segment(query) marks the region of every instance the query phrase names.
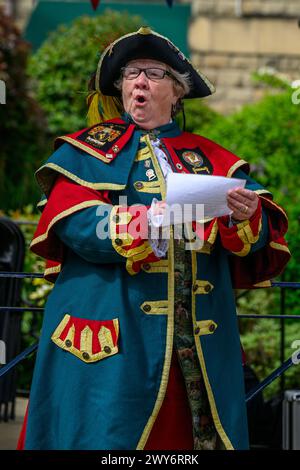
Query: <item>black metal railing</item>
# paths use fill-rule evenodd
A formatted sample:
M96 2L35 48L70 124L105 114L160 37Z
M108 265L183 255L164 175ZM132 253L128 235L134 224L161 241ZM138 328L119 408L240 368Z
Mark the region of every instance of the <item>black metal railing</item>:
M280 320L281 323L288 319L300 319L300 315L289 315L285 314L285 295L284 293L286 289L300 289L300 283L296 282L272 282L270 288L281 288L281 313L278 315L243 314L238 314L238 318L255 319L273 319ZM246 400L247 402L251 400L275 379L282 376L284 372L294 364L291 356L289 359L285 360L284 355L284 332L281 327L280 348L281 366L275 370L256 387L248 392L246 396ZM38 341L36 343L28 347L7 364L0 369L0 377L5 375L24 359L38 349ZM43 274L39 273L6 272L5 272L0 272L0 278L16 278L20 279L25 278L43 278ZM0 311L12 311L21 313L25 311L38 312L42 313L44 309L39 307L21 307L13 306L13 307L9 306L0 306Z

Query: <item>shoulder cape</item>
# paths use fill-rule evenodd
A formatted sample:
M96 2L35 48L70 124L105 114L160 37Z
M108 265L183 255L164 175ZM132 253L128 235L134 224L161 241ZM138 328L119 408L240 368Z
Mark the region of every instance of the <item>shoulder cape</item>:
M55 151L47 161L35 174L44 195L38 206L44 212L32 242L37 246L32 250L48 259L46 273L52 281L59 271L63 256L63 248L50 247L51 236L48 237L47 249L39 253L38 245L33 242L46 232L52 233L50 229L55 221L74 212L74 207L83 207L80 203L96 204L97 199L101 201L104 192L119 191L126 188L128 178L140 144L141 132L135 132L135 126L120 119L116 119L61 137L55 140ZM259 287L271 284L270 279L280 274L290 257L289 251L284 236L287 230L287 217L283 210L273 202L271 194L248 176L249 168L248 163L209 139L190 133L184 132L174 137L162 136L161 140L170 154L176 171L188 173L217 175L230 177L242 170L247 179L247 186L260 196L261 204L267 215L269 238L267 245L262 249L245 256L244 246L231 251L243 253L239 256L231 255L230 260L234 287L241 288ZM213 220L205 223L205 242L212 247L219 236L228 242L229 246L243 243L241 235L246 229L239 224L229 232L222 220ZM75 183L67 197L52 198L52 206L48 208L47 199L58 175L62 175ZM59 238L53 237L54 244L56 246ZM256 222L258 233L260 221Z

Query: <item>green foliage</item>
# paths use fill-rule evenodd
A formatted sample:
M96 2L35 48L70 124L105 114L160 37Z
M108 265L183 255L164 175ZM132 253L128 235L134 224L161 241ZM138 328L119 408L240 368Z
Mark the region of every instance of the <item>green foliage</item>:
M263 83L269 87L272 87L273 89L288 90L290 89L290 84L287 78L287 77L281 75L277 73L271 69L272 70L267 70L258 72L254 72L252 75L252 79L257 82L262 83Z
M300 165L300 108L292 103L291 96L293 91L290 87L288 90L279 94L268 95L257 103L245 106L239 111L229 116L222 118L218 118L206 125L198 125L194 131L208 137L246 160L251 164L253 176L269 190L273 193L275 200L285 208L289 217L289 229L287 237L292 254L292 258L285 271L284 280L295 281L300 281L300 232L299 228L300 214L300 192L299 187ZM241 320L240 324L242 336L242 341L249 359L249 364L254 368L261 380L279 366L280 344L279 334L280 320ZM239 313L275 314L280 312L280 302L278 292L270 289L252 291L247 297L238 300ZM291 343L295 340L300 338L300 323L298 319L286 326L286 359L291 355ZM290 291L286 295L286 314L299 314L300 291ZM287 387L300 387L299 370L294 366L286 373ZM268 386L265 393L268 397L278 390L279 382L277 379L272 385Z
M281 339L280 332L280 321L269 319L260 319L255 321L251 329L248 328L244 334L241 334L241 340L246 352L248 364L253 366L258 377L261 380L265 379L268 375L281 365L280 352L280 343ZM293 346L294 340L300 340L299 329L299 321L295 320L293 323L286 321L285 332L285 359L289 358L297 349ZM298 389L300 386L299 371L299 366L293 365L285 374L285 389ZM265 398L268 399L280 392L280 383L279 379L275 379L272 383L268 385L264 391ZM248 323L248 320L241 320L241 323Z
M299 229L300 211L300 195L299 186L300 164L300 111L299 106L293 104L291 99L292 89L288 91L277 95L269 95L259 102L246 106L241 110L221 120L216 120L213 125L205 126L199 129L206 137L210 138L250 162L253 176L273 193L276 201L284 207L289 217L289 230L287 238L294 258L286 270L286 280L300 280L300 233Z
M106 10L101 16L85 16L75 19L71 25L59 27L57 31L53 32L32 58L30 63L29 72L36 82L37 98L48 118L49 130L53 136L69 133L86 126L86 117L87 111L86 100L89 77L96 70L98 59L108 44L124 34L137 30L142 23L141 18L123 13Z
M223 116L219 114L205 104L205 100L204 102L203 99L193 99L189 100L186 100L184 104L184 109L186 117L186 123L185 130L188 132L193 132L196 128L198 133L202 133L201 129L206 126L214 125L217 122L222 121ZM183 129L183 119L181 113L176 119L181 129Z
M34 182L33 175L34 171L44 156L45 150L45 122L40 108L35 100L31 97L28 87L28 78L26 72L26 67L29 51L29 45L22 40L19 30L15 27L11 19L3 14L0 7L0 79L6 83L6 105L0 105L0 131L1 135L0 158L0 200L2 209L16 208L38 198L39 191Z

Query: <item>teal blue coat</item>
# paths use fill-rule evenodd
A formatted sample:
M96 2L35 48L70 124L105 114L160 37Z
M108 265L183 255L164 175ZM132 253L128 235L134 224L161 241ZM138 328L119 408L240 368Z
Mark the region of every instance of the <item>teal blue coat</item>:
M140 271L133 275L126 268L126 258L120 254L110 240L99 240L95 234L100 219L96 212L97 204L67 213L50 226L55 236L49 241L62 240L64 248L64 263L47 302L31 391L25 449L143 449L157 416L166 392L173 344L174 320L174 273L173 244L171 239L167 259L142 265ZM230 262L236 255L223 246L221 236L214 228L210 230L210 240L201 251L192 251L193 290L192 297L192 314L196 347L203 374L216 428L227 449L248 449L248 437L241 350ZM154 154L147 153L156 176L156 185L149 185L146 179L143 152L137 152L142 147L148 151L144 143L140 143L141 131L135 129L129 141L111 163L97 159L70 143L63 143L38 172L38 181L48 197L56 175L62 174L78 184L99 191L109 190L112 204L116 204L118 196L126 194L129 203L150 205L153 197L161 199L165 196L164 180ZM83 354L87 349L87 341L84 347L69 347L60 335L70 317L77 319L75 330L79 324L96 325L99 321L112 332L103 340L108 352ZM244 257L249 259L267 245L270 235L267 220L269 210L265 207L259 234ZM232 175L247 179L247 187L261 193L268 194L243 171L244 162L238 163L237 157ZM169 143L182 135L174 123L160 128L160 137L169 139ZM32 242L32 250L47 256L39 248L38 234ZM143 189L138 190L136 182L145 182ZM70 345L76 332L69 332ZM217 151L222 152L221 147L211 143Z

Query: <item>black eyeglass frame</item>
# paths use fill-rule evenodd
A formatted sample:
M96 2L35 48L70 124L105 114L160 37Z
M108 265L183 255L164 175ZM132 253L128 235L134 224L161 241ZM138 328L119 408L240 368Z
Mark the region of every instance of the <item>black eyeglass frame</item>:
M136 78L143 72L144 72L147 78L152 81L157 81L164 79L166 75L173 79L173 80L177 81L176 77L170 72L168 70L162 69L158 67L149 67L145 68L135 67L124 67L122 68L121 69L122 75L125 79L130 80L132 80ZM150 78L147 73L147 70L160 70L163 72L163 76L161 77L154 78ZM125 77L124 72L127 69L135 69L139 71L137 75L135 77L131 78Z

